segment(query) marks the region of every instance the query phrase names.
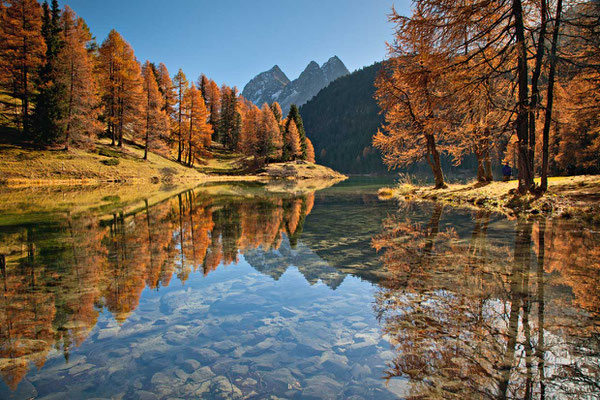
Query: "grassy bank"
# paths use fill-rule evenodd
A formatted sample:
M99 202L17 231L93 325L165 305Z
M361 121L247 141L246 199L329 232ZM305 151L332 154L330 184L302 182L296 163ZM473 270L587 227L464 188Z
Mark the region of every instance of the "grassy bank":
M571 177L555 177L549 178L549 189L542 197L529 194L522 196L516 194L518 182L516 180L505 182L454 184L445 189L434 189L430 187L416 186L409 183L401 183L393 188L384 188L379 191L381 197L391 197L414 201L424 200L444 202L451 205L470 206L503 213L510 216L524 216L542 214L567 218L579 218L595 224L600 224L600 176L575 176Z
M273 164L259 171L251 171L248 167L248 160L242 155L216 149L206 154L206 158L199 161L194 168L186 167L175 161L150 152L147 160L143 160L143 149L129 145L122 148L110 146L108 140L100 140L93 151L74 149L67 152L60 150L38 150L20 147L8 144L0 144L0 186L11 187L94 185L113 183L144 184L148 183L159 184L187 185L208 182L254 181L267 182L271 180L325 180L338 181L346 177L328 168L314 164L293 162Z

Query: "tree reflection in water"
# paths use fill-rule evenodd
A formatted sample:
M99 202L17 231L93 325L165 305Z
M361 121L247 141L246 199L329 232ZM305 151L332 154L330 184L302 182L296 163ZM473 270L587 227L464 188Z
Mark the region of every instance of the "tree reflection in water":
M384 374L386 379L403 378L408 380L411 398L592 398L600 394L600 359L598 293L600 262L600 235L564 222L528 221L518 220L514 229L514 243L502 243L497 236L489 237L491 214L481 211L475 213L472 235L461 237L452 227L441 231L442 205L434 204L429 223L422 225L394 214L384 221L382 233L373 239L373 245L390 274L390 279L380 288L376 297L375 309L383 331L393 345L396 355Z
M238 263L238 253L259 248L266 250L279 248L285 233L293 248L303 228L304 220L313 207L314 194L299 196L275 196L255 198L228 196L211 196L198 191L188 191L160 204L150 207L146 201L142 208L128 213L122 210L103 216L94 213L53 216L51 220L27 225L3 226L0 235L1 284L0 315L0 374L9 387L14 390L33 364L38 368L42 367L52 349L61 350L68 361L70 348L81 344L95 326L100 312L105 309L111 312L119 323L123 323L138 305L142 292L146 288L157 290L162 286L168 286L174 273L184 284L192 272L200 270L206 275L222 264Z

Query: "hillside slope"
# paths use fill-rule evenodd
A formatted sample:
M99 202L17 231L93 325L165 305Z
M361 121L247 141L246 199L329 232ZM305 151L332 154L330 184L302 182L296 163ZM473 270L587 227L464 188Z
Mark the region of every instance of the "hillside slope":
M143 148L133 145L127 145L122 148L111 146L106 138L97 141L94 150L87 150L72 148L67 152L60 150L41 150L0 143L0 188L66 185L97 185L110 183L188 185L212 182L260 182L270 184L282 180L289 186L290 182L299 187L324 187L344 179L345 176L323 166L302 161L293 161L270 164L257 170L249 162L249 158L242 154L225 151L216 143L192 169L157 154L149 153L148 160L143 160Z
M379 108L373 97L375 91L374 82L382 63L377 63L338 79L322 90L300 109L306 131L314 145L317 163L321 164L345 173L371 173L386 172L387 168L383 164L380 153L372 147L372 137L383 122L383 116L379 114Z

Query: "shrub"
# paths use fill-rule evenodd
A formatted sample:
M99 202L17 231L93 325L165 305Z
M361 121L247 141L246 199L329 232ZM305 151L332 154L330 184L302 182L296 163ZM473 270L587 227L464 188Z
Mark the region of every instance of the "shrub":
M100 148L99 150L98 148L98 154L102 156L108 157L112 157L117 158L115 157L120 157L120 153L116 151L104 148Z
M120 164L120 160L119 160L115 158L111 158L109 159L101 160L101 163L108 166L115 166Z

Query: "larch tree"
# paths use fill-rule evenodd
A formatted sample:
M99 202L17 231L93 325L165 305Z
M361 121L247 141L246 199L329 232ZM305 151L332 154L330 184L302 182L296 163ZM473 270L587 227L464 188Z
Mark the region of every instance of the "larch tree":
M219 88L217 84L213 80L209 80L208 85L205 85L205 92L204 96L206 105L209 111L209 122L213 127L213 140L217 141L219 133L218 130L220 123L221 97L221 93Z
M447 151L454 159L456 165L460 164L467 155L474 154L477 162L477 181L482 182L489 182L493 181L492 164L492 152L500 147L501 143L507 141L506 134L510 131L513 103L510 91L510 82L504 77L490 77L492 61L482 63L479 57L474 57L472 61L473 66L469 68L448 69L444 74L444 80L447 84L449 100L452 107L448 108L445 114L449 124L445 137ZM465 54L455 58L456 62L470 56L466 51ZM473 76L484 77L480 79L472 79Z
M555 17L553 21L553 28L550 55L550 64L546 97L546 104L544 116L544 123L542 137L542 166L540 187L543 192L547 191L548 187L549 144L550 124L551 126L554 97L554 87L556 78L557 58L557 53L562 15L563 0L557 0ZM596 2L591 4L595 9L596 18L592 24L596 29L595 39L596 51L591 53L598 57L599 43L597 35L600 27L600 11L600 6ZM600 143L597 143L597 149L600 149ZM543 38L538 41L543 42Z
M548 25L559 26L559 18L550 19L551 14L560 16L560 12L556 12L562 5L562 1L501 0L497 1L464 0L460 2L450 2L443 0L419 0L414 2L413 16L400 26L413 34L417 38L428 36L433 39L432 43L452 60L451 69L471 69L479 63L489 64L493 71L487 71L487 77L503 77L510 79L514 105L512 113L517 159L519 185L518 190L521 194L535 189L534 180L534 164L532 157L536 150L536 119L542 106L541 102L540 87L541 83L548 80L548 76L543 76L544 66L548 58L553 59L552 54L546 55ZM391 19L394 23L405 19L393 11ZM472 73L472 81L487 78ZM460 60L455 60L456 55L466 52L467 56ZM397 35L403 33L397 30Z
M117 140L118 114L118 105L119 101L118 96L120 71L124 68L124 61L118 56L125 44L124 40L119 33L113 30L109 34L108 38L103 42L98 51L97 75L99 80L99 84L103 109L102 119L106 125L106 131L112 142L111 144L115 145Z
M283 161L287 161L291 160L300 159L302 155L301 143L299 133L295 121L291 120L287 125L287 129L284 133L284 142L282 158ZM307 149L308 147L308 141L307 143Z
M159 63L157 77L158 88L161 94L163 101L161 106L161 110L168 116L174 115L177 96L174 84L170 77L169 72L167 68L164 63Z
M122 146L125 131L132 134L144 123L140 120L140 110L142 99L142 92L141 68L135 57L133 50L117 31L112 30L100 47L99 51L98 74L104 112L103 117L107 126L107 131L112 140L112 145Z
M146 61L142 68L143 90L143 100L142 107L144 114L145 121L144 138L144 160L146 160L148 155L148 151L153 148L158 141L162 132L165 132L168 128L167 116L162 110L163 100L153 70L149 61Z
M138 130L140 130L143 126L142 114L141 109L143 100L142 89L141 67L134 54L132 47L126 41L121 57L125 62L120 84L119 89L119 125L118 146L122 148L125 131L133 138Z
M308 137L306 139L306 146L307 144L306 153L306 159L308 162L315 163L315 152L314 147L312 143Z
M446 187L442 170L439 147L441 137L447 126L446 116L444 111L447 107L443 81L439 66L446 63L445 56L432 47L433 38L420 31L414 30L408 19L394 14L391 18L396 24L395 44L389 46L390 57L382 68L376 82L376 99L385 115L383 130L379 130L373 139L374 146L380 149L385 163L391 168L407 165L425 159L433 171L436 189Z
M187 165L193 167L197 151L208 146L210 143L212 132L212 128L208 121L208 113L200 91L198 91L193 83L186 92L184 100L185 108L185 114L187 121L187 132L188 136L187 141Z
M189 84L185 75L180 68L178 72L173 79L174 86L176 91L177 100L176 113L176 126L175 130L177 137L178 148L177 157L177 161L182 162L183 148L183 105L185 92L188 90L188 86Z
M98 120L99 115L96 77L93 72L95 60L88 47L92 40L92 36L86 23L82 18L78 18L69 6L65 6L61 19L62 25L63 44L57 58L57 65L58 79L66 89L65 138L65 150L69 149L70 143L74 141L80 144L85 144L91 142L94 136L102 130Z
M561 62L562 66L560 73L555 72L557 77L556 89L553 84L552 90L557 92L557 103L554 111L547 95L546 113L542 135L543 146L549 149L543 153L550 155L547 160L542 160L542 189L547 183L548 170L569 175L595 172L600 170L600 101L600 4L596 2L584 2L564 15L564 32L556 38L565 43L561 46L564 50L550 59ZM555 134L550 138L550 128L554 128ZM551 89L549 80L547 90ZM551 53L557 50L553 46ZM553 30L553 45L555 31Z
M266 160L276 160L280 159L282 152L283 140L279 126L269 105L266 102L261 109L261 118L260 127L258 133L258 154Z
M242 127L237 150L249 156L258 156L258 150L259 140L258 133L260 130L261 122L262 118L261 111L256 105L244 99L241 100Z
M35 0L7 0L2 2L4 6L0 23L0 85L1 119L10 122L27 137L30 131L30 116L31 106L35 93L34 85L45 56L46 46L41 32L42 24L42 10L39 3Z

